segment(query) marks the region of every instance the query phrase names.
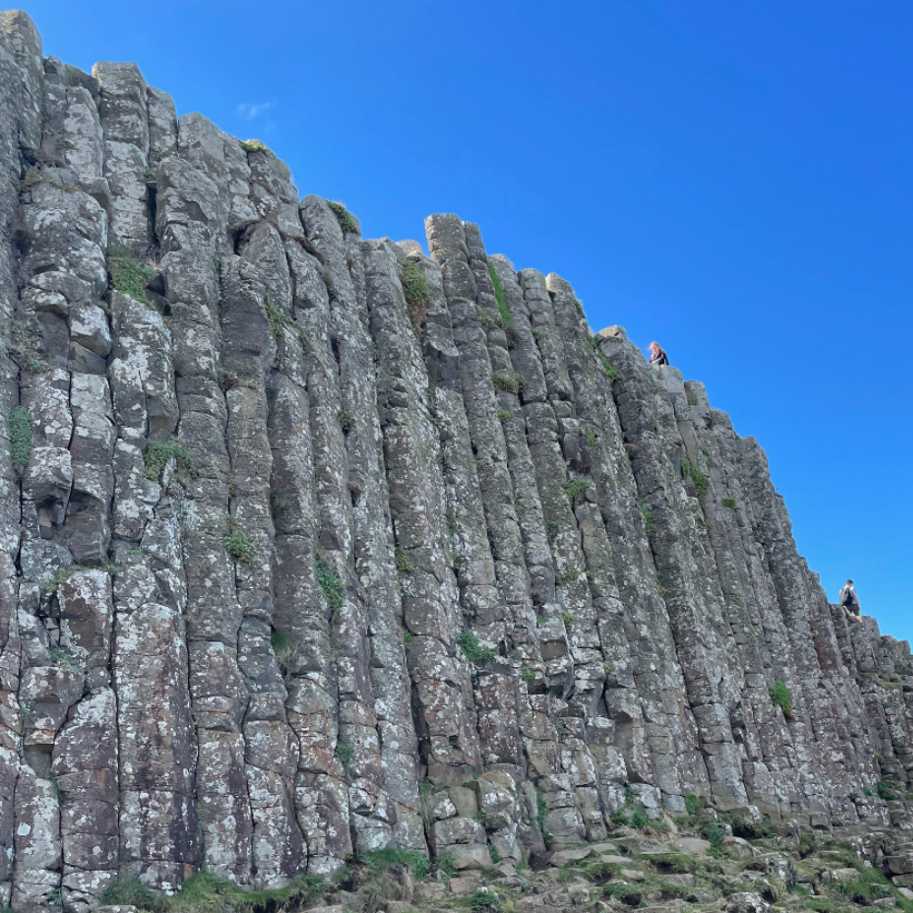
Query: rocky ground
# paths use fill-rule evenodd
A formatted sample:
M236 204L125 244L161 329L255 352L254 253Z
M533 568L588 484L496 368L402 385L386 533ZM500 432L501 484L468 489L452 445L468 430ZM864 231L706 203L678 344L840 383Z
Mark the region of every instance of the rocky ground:
M766 822L699 809L695 814L647 822L631 804L605 841L544 852L520 864L493 859L482 869L456 872L445 857L432 864L421 854L395 850L381 851L346 866L329 879L304 876L282 890L246 893L212 876L201 875L187 883L180 895L164 898L129 880L112 885L100 913L295 913L306 910L315 913L436 913L467 911L474 913L536 913L634 911L649 913L764 913L812 911L819 913L852 913L866 907L913 912L913 838L889 829L779 832Z

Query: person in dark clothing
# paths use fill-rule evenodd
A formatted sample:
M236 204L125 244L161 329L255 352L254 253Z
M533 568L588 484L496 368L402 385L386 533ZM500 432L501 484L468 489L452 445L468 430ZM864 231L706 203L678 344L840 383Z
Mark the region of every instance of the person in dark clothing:
M669 363L668 357L665 351L656 341L652 341L649 345L648 348L650 352L649 364L668 365Z
M861 621L860 615L861 610L858 597L855 591L854 584L852 579L848 579L840 591L840 605L847 611L848 615L852 620Z

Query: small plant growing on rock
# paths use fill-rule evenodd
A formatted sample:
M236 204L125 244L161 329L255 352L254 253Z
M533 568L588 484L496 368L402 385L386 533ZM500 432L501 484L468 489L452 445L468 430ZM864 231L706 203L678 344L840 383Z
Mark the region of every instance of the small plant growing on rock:
M395 551L395 560L398 572L406 574L411 573L415 570L408 552L401 547L397 547Z
M640 506L640 510L643 520L645 529L648 534L653 530L653 513L646 505L642 504Z
M294 647L287 633L278 629L274 629L271 634L271 645L278 664L284 669L287 665L294 651Z
M508 371L497 371L492 376L492 382L496 389L505 392L518 394L521 388L521 380L519 376L516 372Z
M7 419L7 423L11 460L14 468L20 476L28 464L30 458L32 446L32 422L29 410L21 406L16 406L11 410Z
M682 464L682 469L683 477L690 478L698 497L703 497L707 490L709 484L708 480L699 467L686 460Z
M512 316L504 288L493 263L489 263L489 275L492 283L501 324L505 328L509 328L512 324Z
M430 294L426 276L420 264L413 259L405 259L400 268L400 279L410 318L416 333L420 334L424 325L428 306L430 302Z
M731 510L736 510L738 506L735 499L731 497L724 497L721 502L723 506Z
M790 721L793 717L793 707L791 694L790 690L783 680L776 680L773 685L769 687L769 694L773 703L781 709L785 718Z
M457 638L457 644L468 661L479 666L486 665L492 661L496 655L496 651L492 648L484 646L474 632L465 629Z
M611 382L618 378L618 372L616 368L602 352L598 348L594 343L594 353L600 366L602 372L607 379ZM597 337L593 337L594 342Z
M701 829L701 835L710 843L711 849L711 853L718 856L721 852L726 834L724 827L718 821L709 821L704 824Z
M189 474L192 470L192 461L189 453L183 445L172 439L153 441L144 449L143 455L146 472L146 478L152 481L159 481L164 470L169 461L174 458L179 474Z
M344 600L344 588L342 582L332 567L318 556L314 563L315 576L331 610L337 611L342 607Z
M151 913L166 913L168 906L168 899L150 889L135 878L118 878L107 887L100 898L102 905L115 905L134 906Z
M351 764L354 754L354 749L351 743L343 740L338 740L335 752L335 756L346 769Z
M694 818L703 810L704 804L704 800L699 796L693 793L689 793L684 798L686 813L689 817Z
M901 796L895 784L888 780L882 779L877 783L876 790L878 797L886 801L894 801L902 797Z
M258 152L268 152L269 149L261 140L254 138L239 141L241 146L247 153Z
M264 308L272 335L278 341L281 339L284 329L288 323L288 316L279 306L272 301L271 297L267 294L264 299Z
M236 561L240 563L249 564L254 558L254 545L244 530L233 521L229 524L229 530L223 540L224 546L229 555Z
M649 827L650 821L643 807L638 804L629 815L628 822L629 826L635 829L643 830Z
M115 247L109 252L108 265L112 287L116 290L132 298L142 304L149 304L149 300L146 287L156 274L154 269L137 258L126 247Z
M468 899L469 908L472 913L501 913L503 906L499 896L491 887L481 887L474 892Z
M416 851L393 847L387 847L382 849L368 852L364 856L362 860L369 869L375 872L382 872L398 867L408 868L415 879L422 880L430 874L431 868L430 861L426 855Z
M327 204L334 214L344 234L349 233L358 234L361 229L357 220L343 204L337 201L327 201Z
M513 414L510 410L500 409L497 412L497 418L502 421L507 421L511 419Z
M345 409L340 409L337 415L337 418L341 429L344 435L348 435L354 426L354 418L351 412Z
M586 492L589 487L589 482L581 479L574 479L564 484L563 488L572 506L576 506L577 502Z

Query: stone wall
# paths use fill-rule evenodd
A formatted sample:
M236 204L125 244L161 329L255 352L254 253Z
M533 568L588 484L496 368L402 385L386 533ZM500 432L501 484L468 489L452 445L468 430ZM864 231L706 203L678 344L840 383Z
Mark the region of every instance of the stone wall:
M170 891L201 867L246 885L274 886L302 871L329 873L349 858L391 844L449 858L460 869L604 836L613 812L635 800L651 815L681 812L687 795L821 827L862 822L911 826L904 795L912 766L913 670L908 646L880 635L873 619L850 625L796 552L784 504L770 483L764 453L674 369L651 369L617 328L592 336L570 284L487 254L478 227L447 214L427 218L428 258L416 243L361 239L350 218L317 197L300 198L285 166L258 143L240 143L197 114L183 116L129 64L98 63L91 76L43 54L36 30L24 13L0 14L0 578L0 902L20 911L88 909L118 874ZM793 697L788 717L769 694L779 680Z

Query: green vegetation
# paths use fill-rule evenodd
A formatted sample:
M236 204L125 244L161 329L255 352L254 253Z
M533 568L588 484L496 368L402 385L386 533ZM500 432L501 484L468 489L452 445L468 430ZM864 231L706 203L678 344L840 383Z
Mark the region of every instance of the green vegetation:
M584 433L585 439L588 447L595 448L599 439L598 434L593 428L587 428Z
M615 367L603 353L599 348L600 337L596 336L592 336L590 340L592 348L603 373L610 382L615 380L618 376L618 372Z
M387 847L382 849L366 853L362 860L371 872L384 872L397 867L408 868L416 879L420 880L425 878L430 874L431 865L427 856L419 852L393 847Z
M493 264L489 262L489 273L494 291L497 307L499 313L501 324L505 329L512 325L512 315L506 299L506 294L502 283Z
M337 414L337 419L344 435L348 435L354 426L354 418L351 412L344 409L340 409Z
M220 877L207 872L198 872L186 880L179 893L173 896L166 896L150 889L134 878L122 878L112 883L102 895L100 903L108 905L132 905L147 913L261 913L265 910L284 911L303 909L312 905L325 893L326 885L318 875L300 875L281 888L254 890L243 889Z
M406 259L400 267L400 279L411 322L417 334L421 332L425 322L428 306L430 302L430 294L426 276L420 264L416 260Z
M575 616L572 611L564 611L561 616L564 624L567 629L573 624Z
M773 685L769 688L769 694L773 703L781 709L785 718L791 721L793 713L793 708L791 692L783 680L776 680Z
M492 888L482 887L469 896L468 901L469 910L473 913L501 913L503 907L499 896Z
M879 870L872 867L864 867L859 869L857 877L847 882L842 883L837 886L838 891L857 904L870 905L873 901L894 895L894 890L889 879Z
M512 418L513 414L510 410L502 409L497 410L497 416L499 420L503 421L507 421Z
M695 817L704 809L704 802L703 798L689 792L684 798L686 813L690 817Z
M651 533L653 526L653 513L646 505L642 504L640 506L640 511L644 522L644 526L647 533Z
M724 497L721 502L723 506L727 508L732 510L736 510L738 505L735 499L731 497Z
M468 661L476 665L481 666L486 665L494 660L496 656L496 651L490 647L483 646L476 634L469 630L465 630L457 637L457 644L460 649Z
M395 552L395 559L397 570L401 573L411 573L415 570L408 553L402 547L396 547Z
M329 207L334 214L344 234L349 233L359 234L360 229L358 221L342 203L335 201L327 201Z
M649 862L660 872L668 874L685 874L693 872L696 866L693 858L685 853L675 852L667 852L663 853L652 853L647 857Z
M876 786L876 790L878 797L886 801L894 801L903 797L898 790L897 785L886 779L881 779Z
M7 419L7 428L9 440L11 460L16 472L21 474L29 462L32 446L32 422L29 410L22 406L16 406L11 410Z
M237 562L248 564L252 561L255 553L254 545L244 530L237 525L234 520L229 523L229 530L223 540L224 546L229 555Z
M701 835L711 844L711 853L718 856L721 851L726 834L724 827L717 821L710 820L704 823L701 829Z
M521 388L521 378L516 372L508 371L497 371L492 376L492 381L495 388L503 392L518 394Z
M71 564L57 569L49 580L41 586L41 590L44 595L52 595L56 593L60 586L76 572L81 569L81 565Z
M344 740L339 740L336 745L335 756L345 768L348 768L352 761L354 756L354 749L351 743Z
M690 478L698 496L702 498L708 489L709 483L707 478L697 465L693 464L686 459L682 464L682 473L684 478Z
M294 647L287 633L278 629L273 629L271 635L271 645L278 664L284 669L286 666L294 651Z
M289 318L282 308L273 302L270 296L267 294L264 299L264 307L265 311L272 335L278 341L281 339L284 329L288 323Z
M638 803L634 808L628 819L629 826L639 830L643 830L649 827L650 821L643 807Z
M523 681L529 684L536 680L536 673L534 669L528 666L523 666L520 671L520 676Z
M145 448L143 455L147 479L151 481L159 481L164 470L169 461L174 459L179 474L186 475L192 473L192 461L189 453L184 446L174 439L167 439L150 442Z
M247 153L256 152L269 152L268 148L261 140L254 138L239 141L241 146Z
M576 506L577 502L586 492L589 487L589 482L582 479L575 479L567 482L562 486L565 493L570 501L572 506Z
M551 839L546 826L546 818L549 810L547 801L541 791L537 790L536 794L537 814L537 824L547 848Z
M324 595L331 610L338 611L343 605L345 590L342 582L332 567L325 562L318 555L315 559L314 565L315 577Z
M149 300L146 287L156 275L156 271L133 255L127 248L118 246L109 251L108 266L113 288L143 304L149 304Z

